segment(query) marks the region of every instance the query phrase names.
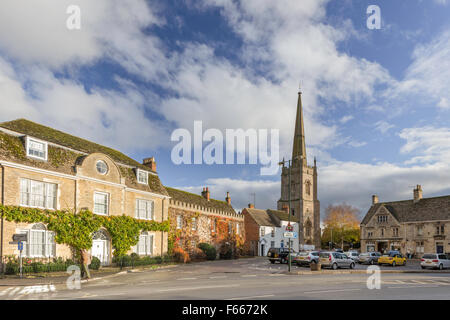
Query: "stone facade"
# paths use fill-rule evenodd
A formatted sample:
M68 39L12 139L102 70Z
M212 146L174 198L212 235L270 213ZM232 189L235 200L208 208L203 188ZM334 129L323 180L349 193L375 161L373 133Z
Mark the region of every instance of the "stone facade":
M25 145L20 144L27 132L13 132L3 129L0 124L2 141L9 139L16 139L19 150L15 150L15 154L8 154L8 150L3 149L0 155L1 191L2 189L1 200L3 205L21 206L21 179L27 179L37 182L44 182L56 185L56 210L67 209L77 212L82 209L87 209L95 213L94 208L94 193L99 192L107 195L108 208L107 215L125 215L136 217L137 199L153 202L153 219L160 222L168 219L168 202L169 197L154 170L155 162L151 164L153 168L147 168L149 184L137 184L135 173L139 169L145 171L146 167L138 163L134 166L116 161L110 155L100 152L88 153L71 148L70 153L76 155L72 157L66 157L56 158L61 163L56 163L55 157L49 153L49 158L46 162L30 159L25 155ZM1 256L18 255L17 245L9 244L13 234L31 230L36 224L16 223L2 220L1 233ZM153 246L152 255L159 256L168 252L168 236L167 232L149 232L153 237ZM61 244L55 244L55 254L47 259L55 257L72 258L72 252L68 246ZM96 166L99 161L103 161L107 167L107 171L103 174L99 173ZM112 256L111 242L109 238L106 255L107 264L111 262ZM67 146L60 146L52 142L52 150L62 150L58 155L68 150ZM76 141L77 137L69 136L72 141ZM156 188L151 185L158 184L161 186ZM7 144L1 144L2 148L6 148ZM51 129L44 126L45 130ZM34 127L39 125L32 123Z
M422 190L420 184L414 189L413 196L413 200L379 203L377 196L373 196L373 200L372 205L361 224L361 252L391 250L396 249L405 254L410 253L415 257L419 258L425 253L432 253L441 252L450 254L450 196L430 198L422 198Z
M171 197L169 201L169 218L171 222L170 232L174 239L174 245L192 253L199 243L208 243L216 247L218 254L223 244L228 242L233 248L233 250L237 249L244 244L245 239L244 230L244 219L243 215L236 213L231 205L231 199L227 194L227 201L220 201L209 198L209 190L205 193L206 187L201 196L172 188L166 187L168 192Z
M317 168L315 159L314 166L308 166L307 162L302 108L301 93L300 91L298 97L297 113L292 156L293 161L290 167L283 165L281 176L281 197L277 204L278 210L289 210L289 200L290 202L290 210L292 219L298 222L301 227L298 237L298 241L301 249L305 245L314 245L316 249L319 249L321 244L320 238L321 234L320 227L320 203L318 199L317 186ZM290 196L289 193L289 181L290 183Z

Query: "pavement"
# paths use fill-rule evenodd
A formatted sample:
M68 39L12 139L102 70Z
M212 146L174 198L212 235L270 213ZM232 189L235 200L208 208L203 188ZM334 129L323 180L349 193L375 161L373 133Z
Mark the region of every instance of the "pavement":
M288 300L333 299L361 299L365 300L390 299L403 299L407 300L424 299L438 300L443 299L450 299L450 274L432 270L418 273L408 273L404 271L414 271L415 265L394 268L400 273L381 273L379 289L369 289L367 283L374 275L365 273L338 273L328 269L329 272L300 275L294 273L286 274L287 265L271 265L266 258L251 258L249 259L209 261L182 265L169 266L163 269L154 270L144 269L110 275L80 284L79 289L70 289L65 283L24 286L0 287L0 299L11 300L27 300L44 299L63 300L67 299L86 300L109 299L117 300L136 299L174 299L178 300L193 299L245 300L276 299ZM360 266L360 272L368 266ZM383 271L393 267L381 267ZM293 267L293 271L297 269L308 269Z

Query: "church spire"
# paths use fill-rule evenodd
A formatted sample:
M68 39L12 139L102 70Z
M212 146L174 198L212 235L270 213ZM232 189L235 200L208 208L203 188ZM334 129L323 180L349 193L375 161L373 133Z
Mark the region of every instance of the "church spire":
M297 111L294 137L292 158L294 163L298 163L298 160L300 160L300 164L306 165L306 152L305 141L304 126L303 115L301 95L301 91L299 89L298 96Z

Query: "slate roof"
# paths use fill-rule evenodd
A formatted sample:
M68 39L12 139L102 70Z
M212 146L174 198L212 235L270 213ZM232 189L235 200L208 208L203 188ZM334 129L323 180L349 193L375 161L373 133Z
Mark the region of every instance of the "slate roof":
M265 210L252 208L245 208L245 209L258 225L262 226L277 227L281 227L280 221L288 221L289 216L286 212L277 210L273 210L269 209ZM292 217L290 221L293 221Z
M391 202L378 203L371 206L361 224L367 224L380 207L383 206L400 222L409 222L432 221L450 220L450 196L439 196L441 197L422 198L416 203L411 200L407 200Z
M210 201L206 200L203 196L181 190L165 186L165 188L170 196L173 200L196 205L208 208L219 210L228 213L233 214L237 214L233 207L226 202L227 201L222 201L210 198Z
M151 171L149 167L143 165L122 153L113 149L86 140L33 122L25 119L19 119L17 120L0 123L0 127L25 135L27 135L56 144L48 146L48 161L42 161L34 160L26 156L26 152L24 142L21 137L11 135L4 132L0 132L0 159L10 161L43 169L74 175L74 165L79 162L88 154L98 152L103 153L111 157L119 166L122 176L125 177L125 184L129 187L144 191L151 192L167 196L168 194L157 175L151 173L148 175L149 185L145 185L137 183L135 171L132 169L138 167L147 171ZM54 145L62 146L73 150L68 150Z

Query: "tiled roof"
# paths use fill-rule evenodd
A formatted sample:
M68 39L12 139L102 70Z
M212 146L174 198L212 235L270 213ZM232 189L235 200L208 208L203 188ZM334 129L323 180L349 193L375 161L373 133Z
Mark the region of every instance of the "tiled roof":
M266 211L270 214L274 215L279 219L283 221L289 221L289 214L284 211L278 210L273 210L269 209ZM290 220L291 222L295 222L295 220L291 215Z
M442 197L422 198L416 203L412 200L407 200L391 202L378 203L371 206L361 224L367 224L380 207L383 206L400 222L409 222L432 221L450 220L450 196L440 196Z
M170 196L173 200L196 205L207 208L219 210L228 213L232 214L236 214L236 213L232 206L227 203L228 202L212 199L211 197L209 201L202 196L181 190L165 186L165 188Z
M86 155L83 153L93 153L98 152L106 154L116 161L128 187L164 195L168 195L158 176L150 173L148 176L149 184L145 185L137 183L136 176L133 167L138 167L150 172L151 169L117 151L59 131L23 119L13 121L0 123L0 127L56 144L48 146L48 161L37 161L27 157L24 142L20 137L0 132L0 159L43 169L74 175L74 168L75 164L79 164ZM54 145L64 146L73 150L68 150Z
M258 225L263 226L275 227L279 227L281 226L280 221L275 215L271 214L268 211L270 210L266 210L251 208L245 208L244 211L248 212L248 213L255 221Z

